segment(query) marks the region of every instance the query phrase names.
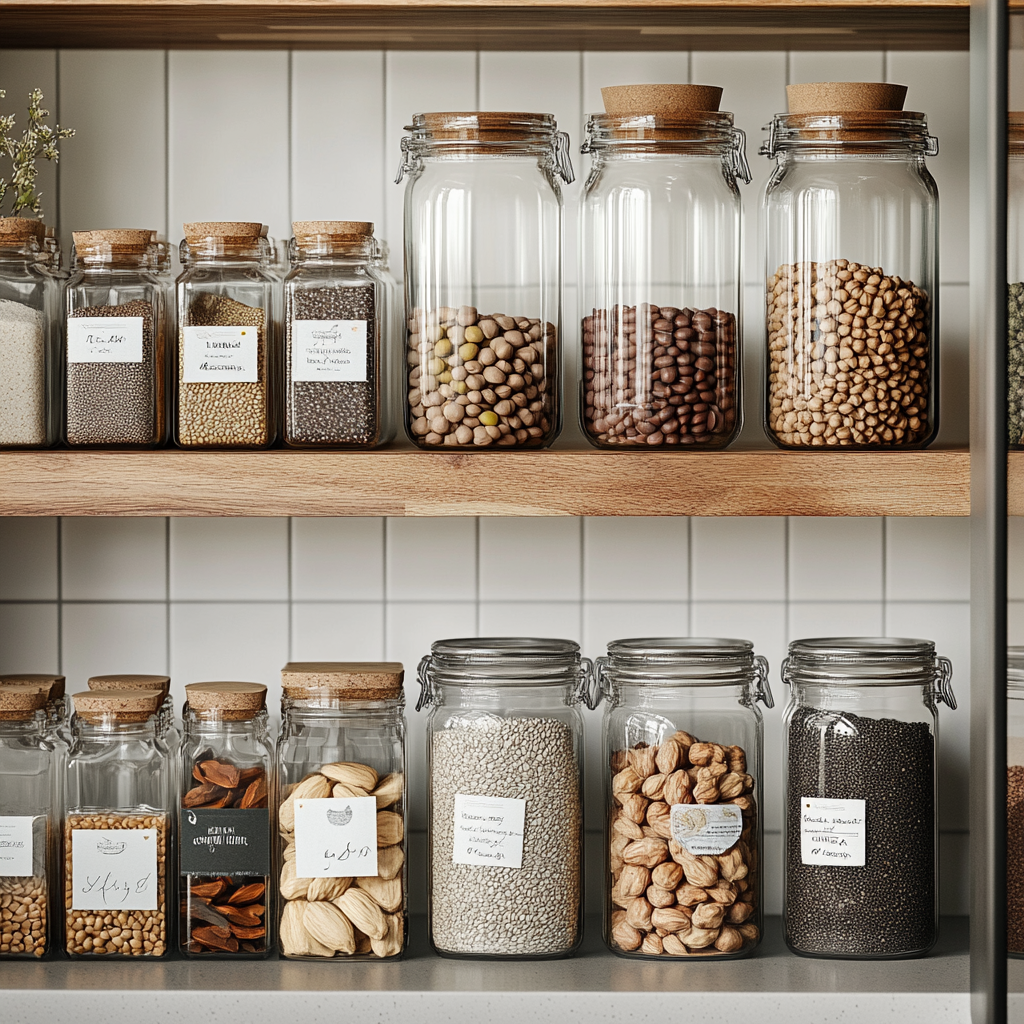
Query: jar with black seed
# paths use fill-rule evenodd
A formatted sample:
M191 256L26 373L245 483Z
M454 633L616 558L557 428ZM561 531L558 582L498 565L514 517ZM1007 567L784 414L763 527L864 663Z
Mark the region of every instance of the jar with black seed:
M373 238L373 223L341 221L305 221L293 223L294 236L288 249L292 268L285 280L285 319L286 329L284 442L297 448L373 448L391 439L386 365L391 286L380 242Z
M888 959L924 956L935 943L938 929L937 880L937 773L938 703L956 709L949 659L936 656L933 642L918 639L853 637L798 640L791 643L781 676L792 688L785 714L786 807L784 936L791 951L804 956L849 959Z

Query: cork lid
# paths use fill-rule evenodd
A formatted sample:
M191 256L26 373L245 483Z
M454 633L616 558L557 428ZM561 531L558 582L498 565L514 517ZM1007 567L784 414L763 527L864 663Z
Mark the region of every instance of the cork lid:
M160 692L165 698L170 688L170 678L165 675L133 674L112 674L95 676L88 678L87 685L90 690L148 691L153 690Z
M31 719L37 712L45 707L48 699L48 691L38 685L17 685L11 684L0 686L0 720L9 721L26 721Z
M405 669L400 662L294 662L286 665L282 671L282 685L286 696L295 699L311 699L317 697L331 697L354 700L393 700L401 696Z
M98 721L111 716L118 722L129 723L146 721L156 713L163 701L165 695L159 690L99 688L75 694L72 698L76 715L88 721Z
M227 720L246 720L252 718L265 708L267 687L262 684L237 681L213 681L193 683L185 686L186 698L190 709L199 712L218 712L220 717Z
M601 89L605 112L611 115L659 115L673 117L696 112L719 111L723 89L715 86L682 84L660 84L656 85L630 85L607 87Z
M113 253L142 253L158 239L156 231L149 229L98 229L100 230L74 231L72 235L76 249L82 251L99 251Z
M186 222L183 226L186 241L193 244L209 238L214 238L229 243L250 243L266 235L266 229L261 222Z
M40 673L9 673L0 675L0 687L19 686L33 686L44 690L49 700L64 699L66 682L64 675L59 675Z
M340 237L349 237L372 236L374 231L374 222L338 221L330 221L318 220L316 221L300 221L292 222L293 232L297 239L311 239L320 236L331 238Z
M818 82L788 85L786 89L789 113L794 114L902 111L908 87L890 83L868 82Z
M46 227L42 221L20 217L0 217L0 242L23 241L34 239L41 241L46 235Z
M433 140L452 142L498 142L537 141L550 137L555 130L555 118L552 114L503 111L452 111L415 114L412 125L405 130L425 130Z

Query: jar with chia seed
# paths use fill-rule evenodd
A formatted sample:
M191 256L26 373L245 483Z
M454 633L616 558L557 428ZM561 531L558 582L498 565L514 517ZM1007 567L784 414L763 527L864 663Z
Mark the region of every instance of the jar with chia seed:
M393 301L379 242L373 237L373 223L336 221L295 221L289 251L292 268L285 279L286 385L283 439L288 446L304 448L372 448L392 438L387 365L390 309Z
M170 316L172 284L168 247L150 230L120 229L73 232L72 273L64 287L65 336L64 411L64 438L69 446L150 448L165 444L168 435L167 392L167 333Z
M186 222L180 250L183 271L176 281L178 337L175 360L174 442L182 448L229 449L265 449L273 443L277 429L276 389L279 369L278 332L281 283L275 247L261 224L246 222Z
M949 659L937 656L931 640L842 636L793 641L781 673L791 691L784 717L784 756L786 765L785 886L784 926L787 946L798 955L846 959L885 959L923 956L936 943L938 925L937 846L937 770L938 704L955 709Z
M612 951L627 958L735 958L751 954L762 936L762 767L763 721L757 702L773 707L766 661L744 640L689 638L653 638L614 641L596 667L605 702L604 735L606 813L605 940Z
M404 154L397 181L406 176L405 209L406 284L405 423L410 438L422 448L547 447L561 427L562 198L559 181L573 182L567 134L558 130L552 114L499 112L416 113L401 146Z
M1007 649L1007 867L1007 947L1010 957L1024 958L1024 647L1016 646Z
M289 663L282 671L282 724L277 746L277 782L272 804L277 807L280 838L279 929L282 956L295 959L388 960L404 956L408 932L404 669L400 663L321 663Z
M429 708L427 726L428 810L428 909L431 944L439 955L459 958L534 959L570 957L580 944L582 917L582 838L583 720L579 704L595 707L590 660L580 657L579 645L569 640L503 637L436 641L419 666L420 698L416 709Z
M1024 447L1024 110L1008 113L1007 154L1007 279L1008 283L1007 366L1008 405L1007 414L1009 446L1017 451Z
M0 449L28 449L49 447L56 442L59 432L60 359L59 354L60 289L59 271L60 253L55 239L46 237L46 226L40 221L17 217L0 217Z

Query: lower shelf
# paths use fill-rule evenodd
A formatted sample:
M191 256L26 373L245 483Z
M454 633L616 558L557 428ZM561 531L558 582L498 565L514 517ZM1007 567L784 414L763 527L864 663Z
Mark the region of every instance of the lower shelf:
M452 1021L551 1024L648 1021L709 1021L718 1024L787 1024L897 1020L902 1024L961 1024L969 1019L968 919L944 918L936 951L926 959L903 961L834 961L797 958L784 949L780 919L772 918L757 956L730 962L638 962L611 956L601 944L599 921L589 921L583 948L577 958L559 961L506 963L444 960L428 951L425 920L414 920L412 951L399 963L221 962L5 962L0 969L0 996L4 1024L40 1024L45 1021L72 1020L77 1024L107 1024L117 1019L170 1024L215 1021L219 1024L276 1024L285 1020L308 1024L382 1024L402 1019L419 1024L448 1024Z

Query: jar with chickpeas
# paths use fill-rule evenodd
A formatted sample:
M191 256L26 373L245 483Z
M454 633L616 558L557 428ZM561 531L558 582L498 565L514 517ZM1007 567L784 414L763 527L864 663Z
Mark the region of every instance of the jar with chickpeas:
M938 192L925 160L939 151L923 113L902 110L907 87L878 83L817 83L788 86L789 112L774 116L761 152L776 162L764 199L766 262L766 432L783 449L909 449L926 447L937 433L938 315Z
M552 114L454 112L416 114L402 145L404 157L398 180L406 179L405 208L406 285L405 422L410 439L425 450L546 447L554 440L561 426L561 382L562 200L559 181L573 181L566 133L558 131Z

